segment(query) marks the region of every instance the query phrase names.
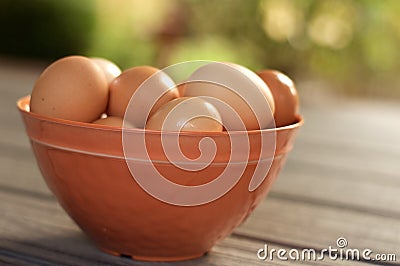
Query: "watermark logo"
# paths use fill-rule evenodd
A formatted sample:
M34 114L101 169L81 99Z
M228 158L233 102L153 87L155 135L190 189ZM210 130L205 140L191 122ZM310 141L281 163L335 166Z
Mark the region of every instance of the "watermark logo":
M310 248L302 249L287 249L279 248L281 249L270 248L267 243L257 251L257 258L260 260L267 261L280 260L285 261L289 260L296 261L322 261L326 259L329 259L334 261L339 260L368 261L396 261L396 254L392 253L374 253L373 249L367 248L363 249L349 248L347 239L343 237L339 237L336 241L336 247L329 246L326 248L318 250Z
M347 247L348 243L346 239L347 238L341 237L339 237L336 242L336 244L339 248L343 248Z
M232 103L222 97L204 95L195 91L195 95L205 100L216 107L221 112L222 125L226 131L223 134L229 138L230 147L223 147L224 151L230 154L229 160L223 163L224 169L218 176L208 183L199 185L183 185L172 182L160 169L163 165L168 164L184 171L197 172L201 175L201 171L210 167L214 167L213 162L218 152L216 143L212 136L204 136L199 142L189 144L197 147L201 154L196 158L190 158L181 150L180 143L181 131L177 132L164 131L158 132L150 132L146 130L131 130L124 127L123 134L123 147L125 159L132 176L145 192L161 201L178 206L194 206L208 203L221 197L230 191L239 181L246 169L250 156L250 139L246 126L247 122L240 113L239 103L249 109L249 113L253 113L259 128L275 127L272 110L265 96L260 89L260 81L266 86L256 74L243 67L229 63L224 63L205 61L190 61L167 67L156 73L143 82L135 92L130 101L124 117L124 123L143 128L149 116L152 109L163 95L153 95L155 86L168 86L171 90L182 84L197 84L192 87L192 91L196 89L200 90L214 88L218 90L225 90L224 95L232 95L238 100ZM256 166L248 187L249 192L257 189L266 177L272 164L275 153L276 143L276 132L272 129L267 135L258 130L260 147L257 159L252 162ZM161 142L162 151L156 151L165 155L164 159L158 161L151 156L154 152L154 145L150 141L157 141L158 136ZM138 109L148 115L137 118ZM187 121L204 115L194 113ZM170 113L179 111L179 104ZM199 139L194 136L191 140ZM186 139L188 134L184 133Z

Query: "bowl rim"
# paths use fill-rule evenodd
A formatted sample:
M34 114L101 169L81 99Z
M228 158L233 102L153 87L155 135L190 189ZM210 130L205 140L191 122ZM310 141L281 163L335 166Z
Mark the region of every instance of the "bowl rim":
M270 133L282 131L289 130L301 127L304 123L304 118L300 114L296 114L296 122L286 126L274 128L262 129L243 131L234 131L226 132L228 131L217 132L203 131L199 132L193 131L166 131L154 130L138 128L125 128L113 126L96 124L85 122L81 122L46 116L29 111L26 107L29 106L31 95L26 95L26 96L19 98L16 103L17 107L21 113L34 118L40 120L62 125L84 128L108 131L123 132L123 131L135 133L141 133L145 132L147 134L154 135L169 134L173 135L178 134L181 136L222 136L232 134L248 134L250 135L264 133Z

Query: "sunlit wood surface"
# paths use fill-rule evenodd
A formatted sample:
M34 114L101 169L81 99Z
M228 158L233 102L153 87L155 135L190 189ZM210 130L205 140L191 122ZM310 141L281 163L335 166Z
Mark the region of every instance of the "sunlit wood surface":
M213 248L207 255L199 259L178 263L177 265L324 265L400 265L400 102L369 101L365 100L331 101L326 104L313 105L305 104L302 109L306 122L299 134L293 151L272 190L266 199L243 225L235 230L233 234ZM44 183L37 167L15 105L16 99L29 93L35 79L42 69L42 65L4 61L0 62L0 254L0 265L153 265L148 263L107 255L97 250L61 208ZM267 244L271 248L297 249L310 248L321 250L329 246L336 247L336 239L344 236L348 242L348 248L371 249L374 253L394 253L398 262L356 261L331 260L327 258L323 261L281 261L277 259L262 261L257 258L257 250ZM155 265L175 265L172 263L158 263Z

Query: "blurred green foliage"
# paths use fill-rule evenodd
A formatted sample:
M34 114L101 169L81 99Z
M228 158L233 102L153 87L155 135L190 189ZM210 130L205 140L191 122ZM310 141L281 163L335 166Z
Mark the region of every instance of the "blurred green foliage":
M193 34L196 38L206 40L212 36L216 36L224 41L229 40L230 46L225 46L235 54L236 61L256 69L265 68L279 69L298 79L317 79L325 81L331 87L348 94L361 95L370 95L400 96L400 82L399 78L400 62L400 0L275 0L245 1L220 0L216 6L213 0L194 1L188 0L192 9L191 26ZM194 54L201 41L191 49Z
M0 53L7 54L48 59L53 60L68 54L77 54L84 53L89 47L92 32L95 25L95 17L94 2L89 0L82 1L78 0L59 1L51 0L0 0Z
M400 82L399 78L400 60L400 1L396 0L221 0L93 0L89 1L67 0L0 0L0 33L2 37L0 54L16 54L54 59L67 54L77 53L108 58L115 61L123 68L143 64L161 67L177 62L196 59L226 61L233 61L253 69L272 68L280 70L299 80L317 80L347 94L400 97Z

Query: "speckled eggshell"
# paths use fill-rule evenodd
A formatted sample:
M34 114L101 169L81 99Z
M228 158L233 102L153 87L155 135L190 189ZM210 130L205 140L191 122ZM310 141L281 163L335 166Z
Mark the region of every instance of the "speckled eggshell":
M40 75L35 84L31 95L30 108L32 112L46 116L81 122L90 122L99 118L106 108L108 99L108 83L100 67L88 58L81 56L68 56L53 63Z

